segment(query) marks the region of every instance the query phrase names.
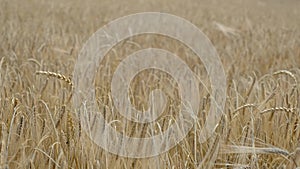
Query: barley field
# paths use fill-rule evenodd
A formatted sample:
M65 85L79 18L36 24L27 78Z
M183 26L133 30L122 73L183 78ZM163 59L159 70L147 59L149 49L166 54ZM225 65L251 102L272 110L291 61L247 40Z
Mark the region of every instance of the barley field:
M191 1L169 0L161 1L157 0L147 1L91 0L83 1L75 0L53 1L39 0L0 0L0 141L0 168L158 168L295 168L300 167L300 20L300 0L230 0L226 1L212 0ZM206 34L218 52L226 74L227 93L225 109L212 137L203 143L198 143L198 136L210 108L210 87L206 90L200 88L201 101L195 124L186 137L170 150L157 156L146 158L131 158L119 156L106 151L93 143L82 129L80 121L77 117L72 103L73 91L77 84L72 82L73 71L81 49L90 36L101 27L113 20L126 15L148 11L169 13L189 20ZM209 78L201 60L184 45L173 39L157 35L142 35L128 39L114 47L101 62L94 81L98 106L106 121L120 133L133 137L147 137L165 130L176 121L179 109L178 85L168 74L155 70L141 71L131 83L131 103L139 110L149 107L147 97L151 91L158 88L165 92L168 98L167 107L159 120L155 121L155 125L139 124L130 122L117 113L113 113L110 85L113 73L121 60L134 51L151 47L163 48L176 54L187 63L193 72L201 79L201 83L210 86Z

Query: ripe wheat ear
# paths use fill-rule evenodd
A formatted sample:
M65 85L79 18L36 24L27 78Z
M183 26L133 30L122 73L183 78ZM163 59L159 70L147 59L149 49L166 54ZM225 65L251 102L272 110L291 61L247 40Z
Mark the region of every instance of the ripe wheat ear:
M39 75L45 75L49 77L52 77L57 78L66 82L67 83L73 88L73 84L71 79L70 77L66 77L65 75L58 73L47 71L36 71L36 74Z

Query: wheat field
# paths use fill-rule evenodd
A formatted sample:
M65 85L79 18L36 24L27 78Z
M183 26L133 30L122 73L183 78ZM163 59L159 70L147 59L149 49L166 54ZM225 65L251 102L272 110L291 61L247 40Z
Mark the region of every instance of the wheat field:
M226 1L213 0L191 1L169 0L161 1L157 0L147 1L89 0L85 1L73 0L58 1L32 0L25 1L11 0L0 0L0 139L0 168L171 168L300 168L300 19L300 2L296 0L255 0L251 1L231 0ZM210 107L210 90L200 89L201 102L196 123L186 137L170 150L157 156L148 158L127 158L107 152L92 142L83 130L72 104L73 88L72 76L79 52L90 36L101 27L114 19L130 14L147 11L164 12L176 15L189 20L204 32L218 51L227 77L227 93L225 109L213 135L204 144L197 141L200 130L203 126ZM110 84L113 73L119 62L132 52L150 47L162 48L173 52L186 62L205 85L210 86L209 78L201 61L185 46L173 39L156 35L142 35L128 39L114 47L105 57L95 76L95 86L98 105L106 120L119 132L134 137L149 137L152 130L156 135L176 122L176 116L179 110L178 85L168 74L154 70L142 71L131 83L131 102L138 110L149 107L147 97L151 90L159 88L167 93L168 105L161 119L155 122L156 128L147 125L128 122L121 115L112 112L113 106L110 94Z

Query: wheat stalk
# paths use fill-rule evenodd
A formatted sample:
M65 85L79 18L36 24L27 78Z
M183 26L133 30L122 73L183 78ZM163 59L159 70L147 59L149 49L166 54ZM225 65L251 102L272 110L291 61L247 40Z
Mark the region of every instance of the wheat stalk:
M259 113L263 114L269 112L275 111L279 111L292 112L290 113L295 112L293 111L297 109L296 108L292 108L280 107L276 107L274 108L266 109Z
M73 84L71 79L70 77L66 77L65 75L58 73L47 71L36 71L36 74L39 75L45 75L45 76L57 78L66 82L67 83L73 88Z
M221 151L221 153L230 154L245 154L249 153L264 154L279 154L284 156L288 156L291 154L286 150L275 147L251 147L245 146L227 145L223 145Z
M280 70L272 74L275 75L284 74L289 76L294 80L295 84L293 85L297 85L298 83L298 82L294 74L291 72L287 70Z

